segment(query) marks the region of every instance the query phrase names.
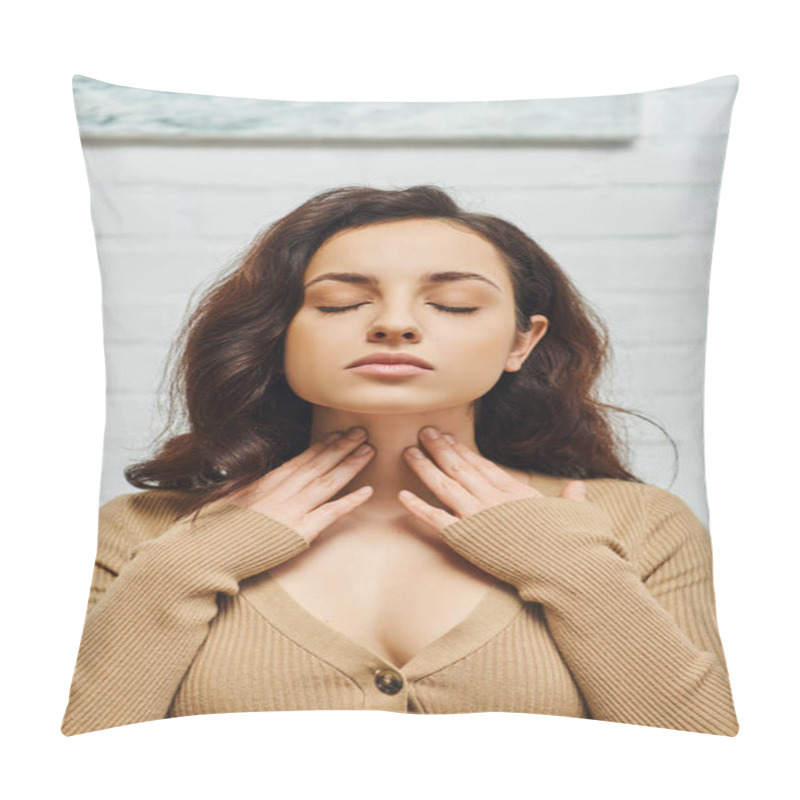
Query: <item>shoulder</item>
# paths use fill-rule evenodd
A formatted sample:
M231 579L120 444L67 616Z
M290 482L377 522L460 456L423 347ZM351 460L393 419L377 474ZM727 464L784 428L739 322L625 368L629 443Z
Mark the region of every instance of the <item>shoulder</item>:
M132 558L141 544L162 534L186 513L192 497L185 492L162 490L152 490L120 495L100 506L99 517L97 563L117 573L124 564Z
M673 493L655 485L624 480L603 478L587 480L587 498L607 507L617 515L629 515L641 518L644 524L653 525L666 518L676 514L695 515L685 501Z
M669 491L653 485L621 481L600 480L603 486L597 488L597 494L609 506L616 509L621 505L627 508L637 508L633 517L628 513L622 516L631 522L628 535L643 573L647 574L679 553L689 554L693 563L710 565L712 556L710 535L707 528L683 499ZM624 487L615 485L620 483L628 485ZM621 503L616 498L625 498Z
M675 494L651 484L611 478L584 479L587 489L587 500L603 507L613 519L630 523L638 522L644 525L678 512L693 514L687 504ZM529 484L547 496L558 497L562 489L573 479L564 477L547 475L533 472L529 474Z
M708 531L685 501L670 491L651 484L608 478L586 479L588 501L597 505L605 511L612 525L614 533L634 559L644 565L657 561L686 544L708 551L710 545ZM530 484L548 496L559 496L561 489L572 479L533 474Z

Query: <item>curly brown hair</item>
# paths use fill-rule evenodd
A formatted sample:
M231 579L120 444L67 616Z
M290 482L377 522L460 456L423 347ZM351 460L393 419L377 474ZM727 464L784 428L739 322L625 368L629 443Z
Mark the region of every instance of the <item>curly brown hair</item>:
M282 372L285 332L304 300L303 278L307 265L318 248L335 232L393 220L419 218L445 219L474 231L495 245L509 271L514 290L517 331L530 330L530 315L542 314L549 320L548 331L517 372L504 372L492 389L474 402L475 442L484 458L512 468L571 478L613 478L643 483L626 469L620 454L624 446L608 417L611 410L653 421L638 413L601 402L595 395L595 385L610 359L608 328L549 254L519 228L496 216L465 211L438 186L421 185L395 190L358 186L339 187L317 194L261 232L228 274L224 274L204 293L173 345L169 421L155 456L127 467L125 477L134 487L184 490L197 494L193 510L236 491L309 447L312 405L294 394ZM180 416L187 432L173 433Z

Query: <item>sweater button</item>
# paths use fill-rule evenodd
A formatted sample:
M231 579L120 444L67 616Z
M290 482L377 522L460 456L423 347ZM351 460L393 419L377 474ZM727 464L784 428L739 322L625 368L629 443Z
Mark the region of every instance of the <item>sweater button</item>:
M376 672L375 679L375 683L380 691L390 695L393 695L400 691L403 686L403 681L402 676L395 671L390 669L383 669Z

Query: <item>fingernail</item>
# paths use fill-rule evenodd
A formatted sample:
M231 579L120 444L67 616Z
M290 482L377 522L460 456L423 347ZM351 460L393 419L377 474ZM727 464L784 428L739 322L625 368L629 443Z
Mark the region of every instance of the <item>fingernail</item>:
M422 434L428 438L435 439L439 438L439 432L434 428L429 426L422 429Z
M455 437L450 434L443 434L443 437L448 443L453 444L456 442Z
M407 452L410 456L414 458L423 458L424 456L422 452L418 447L412 447L407 450Z
M349 439L356 440L360 438L364 435L365 431L364 427L355 427L349 431L345 436Z
M326 443L331 443L337 439L341 436L341 432L337 431L329 433L322 437L322 441Z

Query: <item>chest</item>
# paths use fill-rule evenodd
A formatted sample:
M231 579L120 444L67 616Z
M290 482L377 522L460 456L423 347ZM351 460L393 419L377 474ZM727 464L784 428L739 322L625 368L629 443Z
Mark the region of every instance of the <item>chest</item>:
M346 531L335 531L299 556L270 570L270 574L292 601L325 624L399 667L464 620L486 597L491 586L500 582L457 554L445 544L428 534L406 528L369 526L361 529L352 527Z

